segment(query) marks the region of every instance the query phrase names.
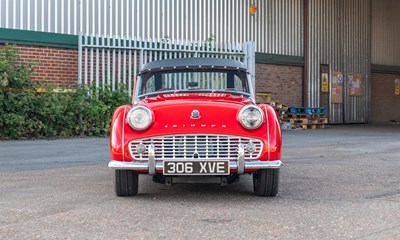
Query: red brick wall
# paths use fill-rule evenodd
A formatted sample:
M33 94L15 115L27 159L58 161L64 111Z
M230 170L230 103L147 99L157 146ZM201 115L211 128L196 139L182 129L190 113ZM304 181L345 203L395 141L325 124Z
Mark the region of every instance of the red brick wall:
M272 92L272 100L289 106L302 106L302 96L303 74L303 67L287 66L282 65L264 64L256 64L256 92Z
M43 83L47 83L58 86L72 86L77 84L78 74L78 51L75 49L66 49L50 47L31 46L21 45L17 45L16 49L19 49L19 54L21 57L21 61L25 63L34 63L34 68L35 74L31 77L35 81L39 81Z
M43 83L47 83L59 86L75 86L78 81L78 49L67 49L47 47L25 46L19 45L16 47L20 50L19 54L24 62L34 62L38 64L34 67L35 73L32 77L33 81L38 81ZM118 58L121 58L121 80L123 83L123 71L128 76L128 57L126 57L126 68L123 67L123 57L116 53L115 60L113 57L111 52L110 61L110 72L115 64L115 72L110 74L110 82L113 75L117 82L118 77ZM96 51L93 51L93 66L91 63L91 54L89 50L87 60L87 73L88 83L90 84L91 73L95 81L97 72L96 70L97 64L96 59ZM98 63L99 69L98 73L99 82L102 83L102 55L100 50ZM106 53L105 58L105 82L107 85L107 70L108 62ZM83 69L82 72L82 81L85 82L85 70ZM83 68L85 67L85 57L82 58ZM139 65L139 58L137 62ZM133 62L133 56L132 58L132 64ZM93 71L90 70L93 67Z
M371 122L379 122L400 121L400 95L395 95L395 79L400 79L400 75L390 74L372 73L371 96Z

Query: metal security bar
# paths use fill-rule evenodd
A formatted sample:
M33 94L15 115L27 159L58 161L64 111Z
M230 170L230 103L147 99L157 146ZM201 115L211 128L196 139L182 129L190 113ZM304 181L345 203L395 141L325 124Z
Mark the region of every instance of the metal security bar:
M303 56L303 0L171 0L18 0L0 0L0 28L8 28L79 35L80 31L85 34L104 36L120 36L133 39L179 39L191 42L210 39L223 43L252 41L256 42L255 51L268 53L299 56ZM249 6L254 3L257 7L257 11L253 16L249 12Z
M254 87L255 75L255 55L253 42L221 44L214 41L186 41L164 40L159 41L114 37L84 35L80 34L78 48L78 83L81 85L94 85L97 87L109 85L114 90L122 86L127 88L131 96L132 92L132 86L134 78L146 63L157 60L175 58L204 57L234 59L243 62L245 66L251 74Z

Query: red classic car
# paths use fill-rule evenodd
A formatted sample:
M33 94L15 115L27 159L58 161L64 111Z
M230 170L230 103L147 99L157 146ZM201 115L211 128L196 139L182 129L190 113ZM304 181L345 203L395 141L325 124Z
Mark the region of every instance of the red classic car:
M277 196L279 180L279 169L281 165L281 130L275 110L268 105L256 105L254 92L250 76L242 63L234 60L207 58L183 58L156 61L149 63L140 72L135 83L133 104L119 107L114 113L111 126L110 145L111 160L108 166L115 169L115 187L117 196L132 196L138 193L138 174L151 174L155 182L166 184L189 183L217 183L222 185L237 182L241 174L253 174L254 195L263 196Z

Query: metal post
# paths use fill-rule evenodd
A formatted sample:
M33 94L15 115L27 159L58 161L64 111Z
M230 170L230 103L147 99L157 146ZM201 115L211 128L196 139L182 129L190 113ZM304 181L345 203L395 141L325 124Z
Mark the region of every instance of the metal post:
M107 51L107 83L109 89L111 85L111 61L110 48L108 48ZM106 47L109 46L111 46L111 37L109 36L110 37L106 37L108 38L104 40L108 42L107 43Z
M84 65L85 63L84 70L84 80L85 88L88 84L88 50L86 46L85 48L85 61ZM90 37L86 36L84 38L85 40L85 44L87 47L88 43L88 38Z
M128 77L127 79L128 83L127 88L128 86L128 92L131 97L132 91L132 49L131 51L132 45L132 40L129 36L128 41L129 41L128 44L129 49L128 56Z
M93 34L90 38L90 45L92 45L92 47L90 47L90 85L93 85L94 75L94 51L93 44L94 46L95 37Z
M115 81L116 65L116 60L115 62L116 56L116 52L115 48L113 48L112 57L113 60L112 61L112 90L113 92L115 89ZM112 46L116 46L116 37L115 37L112 39L109 40L112 41Z
M121 64L121 59L123 52L123 50L122 49L118 49L117 58L118 69L117 76L117 80L116 84L118 85L118 89L120 89L120 86L122 82L121 79L121 66L122 62ZM117 40L118 47L123 47L121 43L122 43L122 39L119 37L115 38L117 39L116 42Z
M95 75L96 81L96 90L98 89L100 85L99 82L99 54L100 56L99 51L99 39L100 39L99 35L96 35L96 45L95 43L96 49L96 77ZM94 45L93 43L92 45Z
M143 68L144 62L143 61L144 57L143 54L144 56L144 51L142 50L140 50L139 61L139 71Z
M80 31L78 38L78 84L81 85L82 85L82 43L83 37L81 32Z
M102 75L101 73L102 79L102 88L104 91L105 87L105 73L106 75L105 67L106 69L105 60L105 47L104 49L105 43L105 36L104 34L101 38L101 46L103 47L102 50Z
M255 43L253 42L245 42L244 45L245 61L245 65L249 72L251 76L252 83L254 91L256 86L255 83Z

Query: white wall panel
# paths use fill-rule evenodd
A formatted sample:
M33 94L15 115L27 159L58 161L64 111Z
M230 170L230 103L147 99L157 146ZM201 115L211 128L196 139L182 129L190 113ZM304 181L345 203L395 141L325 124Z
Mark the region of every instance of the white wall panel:
M24 0L0 0L0 27L7 28L52 32L78 35L79 33L104 36L105 35L146 39L169 39L195 41L204 41L211 38L220 44L254 41L256 42L256 51L268 53L299 56L303 56L303 0L160 0ZM254 16L249 14L250 4L256 4L258 10Z

